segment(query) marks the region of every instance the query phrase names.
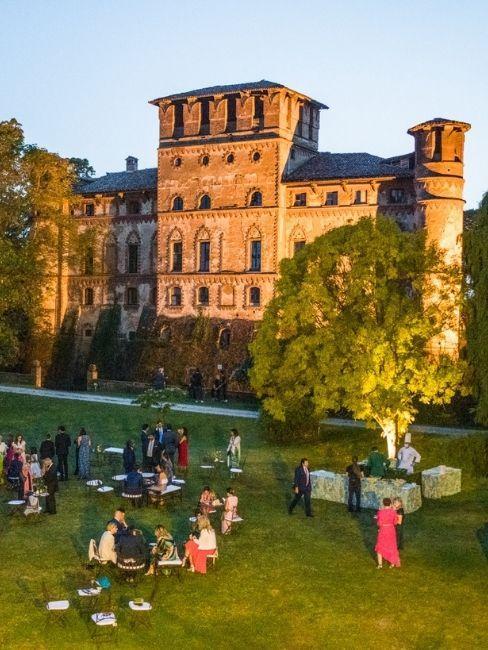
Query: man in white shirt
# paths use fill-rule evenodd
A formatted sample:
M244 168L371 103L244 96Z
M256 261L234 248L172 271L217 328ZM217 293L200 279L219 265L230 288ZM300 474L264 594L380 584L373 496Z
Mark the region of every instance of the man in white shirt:
M116 564L117 560L115 548L115 535L117 531L117 527L115 523L109 522L106 527L105 531L102 535L100 541L98 550L100 562L104 563L109 562Z
M414 470L414 464L421 461L421 456L410 444L410 442L405 441L403 446L398 452L397 458L398 460L397 464L397 468L406 470L408 475L413 474Z

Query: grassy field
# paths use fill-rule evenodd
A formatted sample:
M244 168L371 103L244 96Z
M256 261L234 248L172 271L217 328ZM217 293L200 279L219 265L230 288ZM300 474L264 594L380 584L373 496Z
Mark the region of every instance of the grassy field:
M415 444L423 455L426 467L441 463L464 465L463 493L440 501L425 501L421 510L407 517L402 569L376 571L372 550L376 533L370 510L352 518L342 505L314 501L315 519L306 519L299 507L291 518L286 511L294 467L301 456L308 455L313 468L343 469L353 450L364 456L376 435L367 431L325 431L322 443L277 447L260 438L257 422L240 419L237 423L221 417L174 413L173 424L185 424L190 430L192 468L183 504L165 512L149 508L128 511L128 519L141 528L150 541L155 524L162 522L182 541L188 530L188 518L203 482L197 468L202 451L224 448L230 426L238 425L243 437L245 474L235 482L244 521L234 535L219 539L220 558L215 571L203 576L185 573L180 583L173 577L157 577L158 591L153 597L152 627L135 627L127 611L127 601L134 596L152 597L155 580L147 578L137 587L114 582L112 590L119 622L116 645L126 648L167 646L173 648L376 648L381 646L421 649L486 647L487 598L487 480L475 475L478 450L472 453L472 439L454 440L415 435ZM30 522L0 513L0 648L93 648L90 636L92 623L76 602L75 589L86 586L92 575L85 568L88 539L99 536L119 499L89 496L83 486L74 479L60 486L57 515ZM140 425L149 416L136 407L119 407L0 394L0 434L23 432L30 444L38 444L45 433L64 423L72 434L82 425L93 433L94 443L122 445L128 437L137 438ZM46 626L46 616L41 606L43 585L52 597L72 600L65 627ZM224 471L213 485L221 495L229 481ZM2 502L10 495L2 489Z

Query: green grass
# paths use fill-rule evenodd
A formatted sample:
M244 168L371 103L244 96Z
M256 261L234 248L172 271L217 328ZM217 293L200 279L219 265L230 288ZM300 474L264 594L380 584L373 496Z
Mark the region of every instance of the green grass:
M463 493L440 501L425 501L422 509L406 518L406 543L401 570L376 571L372 553L375 531L370 510L352 519L341 505L314 501L315 519L306 519L299 508L291 518L285 513L294 467L300 457L307 454L314 468L342 469L353 450L365 455L375 435L369 431L331 430L320 443L278 447L261 439L256 421L238 420L243 439L245 474L235 482L244 523L230 538L219 537L220 558L215 572L204 576L185 574L181 582L161 576L154 601L153 628L133 627L125 606L132 595L150 598L154 582L148 578L137 588L115 582L112 588L119 621L117 646L127 648L262 648L485 648L487 616L486 585L487 538L485 529L484 550L479 538L487 521L487 481L479 477L469 449L457 441L416 435L415 442L428 465L461 461L465 469ZM89 615L80 613L74 596L76 587L85 586L92 575L84 568L88 539L99 536L118 499L90 497L79 483L71 479L58 494L58 514L32 523L0 513L0 648L91 648ZM23 431L30 444L39 443L45 433L64 423L72 433L82 426L93 432L94 443L121 444L129 437L138 438L139 425L149 417L142 409L17 396L0 395L0 433ZM128 517L150 537L155 524L162 521L182 540L188 529L188 518L204 480L193 467L183 505L171 510L128 510ZM174 413L172 421L190 428L190 461L197 466L202 451L225 447L228 429L237 422L221 417ZM43 583L53 598L71 598L66 628L46 627L46 615L40 606ZM229 481L225 473L215 480L215 487L221 495Z

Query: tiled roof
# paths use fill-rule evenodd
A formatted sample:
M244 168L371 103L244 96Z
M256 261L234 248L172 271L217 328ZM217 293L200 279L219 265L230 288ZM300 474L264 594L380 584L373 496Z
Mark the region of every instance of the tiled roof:
M283 84L278 83L263 79L259 81L236 84L212 86L164 96L150 101L150 103L155 104L160 101L165 99L169 99L173 101L185 99L189 97L202 97L211 96L217 94L227 94L235 92L259 90L265 90L273 88L286 88ZM314 104L318 105L323 108L328 107L315 100L312 100Z
M125 191L156 190L157 184L157 168L150 168L135 171L108 173L104 176L77 184L76 192L82 194L98 194Z
M367 153L327 153L318 153L286 176L284 181L298 181L321 180L344 178L368 178L389 176L408 177L413 175L412 170L396 165L387 164L383 158Z

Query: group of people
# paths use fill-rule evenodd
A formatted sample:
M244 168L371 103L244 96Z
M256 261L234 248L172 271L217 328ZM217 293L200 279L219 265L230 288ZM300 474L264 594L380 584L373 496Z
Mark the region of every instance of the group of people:
M203 403L203 401L205 390L205 383L203 375L198 367L191 372L188 385L188 393L189 397L197 402ZM226 402L228 401L227 390L228 381L224 370L220 369L216 374L213 380L211 388L211 395L214 400Z
M170 463L172 469L175 465L177 456L177 468L185 473L189 464L189 435L186 427L180 427L175 431L169 423L165 424L159 419L152 432L147 423L143 424L140 435L142 467L147 471L153 471L160 472L164 467L169 468ZM127 474L132 470L136 462L134 444L130 439L126 444L123 454L124 469Z

